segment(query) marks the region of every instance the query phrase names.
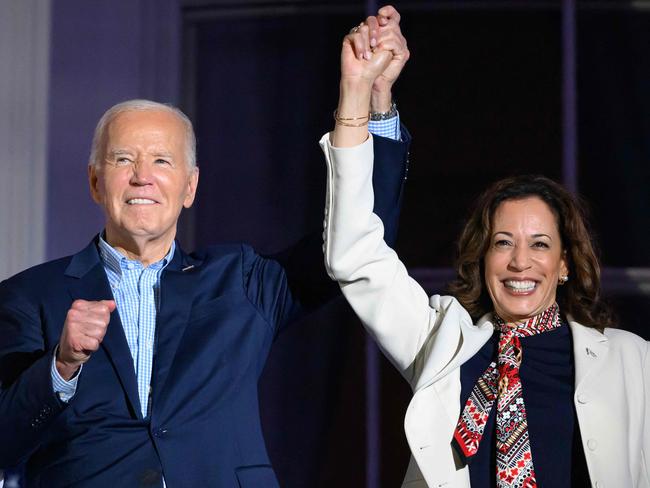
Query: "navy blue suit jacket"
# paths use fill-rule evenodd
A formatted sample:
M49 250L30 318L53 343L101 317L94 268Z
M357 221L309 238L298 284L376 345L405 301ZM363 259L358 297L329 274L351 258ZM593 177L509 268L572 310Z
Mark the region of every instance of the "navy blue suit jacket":
M79 376L76 393L68 405L60 401L53 392L50 373L53 351L58 342L68 309L75 299L96 300L113 298L94 240L78 254L36 266L0 283L0 469L26 463L27 487L111 487L162 486L163 475L168 487L277 487L277 482L265 448L258 408L258 380L275 337L287 323L338 294L338 288L325 274L319 234L276 257L263 257L246 245L217 246L189 255L178 249L161 278L161 296L152 379L151 416L142 418L133 363L117 310L113 312L102 346L92 355ZM407 158L407 144L376 138L376 211L386 224L388 240L394 240Z

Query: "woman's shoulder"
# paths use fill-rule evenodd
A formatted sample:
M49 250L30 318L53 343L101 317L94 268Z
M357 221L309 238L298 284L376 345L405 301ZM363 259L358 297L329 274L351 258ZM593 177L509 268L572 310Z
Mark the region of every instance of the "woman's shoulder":
M603 332L612 345L613 345L627 349L631 348L638 349L642 351L647 351L650 344L648 341L636 334L625 330L614 328L605 328Z
M636 334L622 329L605 327L602 331L595 328L585 326L577 322L570 320L574 337L578 334L583 340L601 342L606 342L609 351L627 359L638 358L643 362L648 357L650 349L650 343L643 338Z
M574 329L577 328L587 333L596 335L603 336L612 344L620 345L624 347L635 347L644 350L648 348L650 343L646 340L638 335L632 332L617 328L605 327L602 331L593 327L585 326L574 320L569 316L569 322Z

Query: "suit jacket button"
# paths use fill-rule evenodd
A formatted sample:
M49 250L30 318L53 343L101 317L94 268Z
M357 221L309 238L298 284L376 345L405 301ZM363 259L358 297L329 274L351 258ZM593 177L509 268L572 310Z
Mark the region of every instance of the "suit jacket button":
M587 443L587 447L592 451L595 451L597 447L598 444L596 440L594 439L589 439Z

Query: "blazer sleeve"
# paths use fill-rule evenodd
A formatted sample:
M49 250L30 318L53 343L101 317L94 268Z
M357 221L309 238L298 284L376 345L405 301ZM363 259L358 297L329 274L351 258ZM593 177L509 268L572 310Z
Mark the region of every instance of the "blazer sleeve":
M53 390L51 376L51 367L53 352L45 350L38 307L27 298L10 279L0 284L0 432L3 436L0 440L0 470L17 465L33 451L47 432L48 426L66 406L58 399Z
M299 242L280 253L270 256L259 256L251 252L250 248L243 248L244 283L249 298L258 308L277 333L290 323L309 312L338 296L340 292L339 287L329 277L323 265L323 255L322 230L307 235ZM402 126L402 141L397 141L387 138L375 137L373 141L377 156L376 169L373 175L373 184L377 189L374 211L385 221L389 243L395 243L404 186L408 170L409 146L411 138L406 128Z
M387 356L409 381L413 380L412 364L438 324L441 311L430 305L429 297L416 281L410 278L404 265L384 239L385 228L381 218L373 210L374 195L373 188L373 152L372 137L364 143L353 148L332 148L327 133L320 141L327 162L328 182L326 207L325 254L326 267L331 277L338 281L344 295L365 326Z
M650 342L646 342L645 357L643 361L643 385L645 389L645 416L643 436L643 451L642 455L643 463L643 468L645 471L645 482L648 487L650 487Z

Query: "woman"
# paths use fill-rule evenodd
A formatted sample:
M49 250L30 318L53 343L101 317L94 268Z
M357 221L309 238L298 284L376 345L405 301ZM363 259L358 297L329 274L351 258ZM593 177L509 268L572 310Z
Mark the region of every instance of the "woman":
M344 39L340 98L334 131L320 140L328 165L325 241L325 260L329 272L382 350L412 386L414 394L405 416L405 429L412 455L403 487L559 487L563 486L650 487L650 361L647 342L633 334L611 328L611 317L599 297L599 267L579 204L563 187L543 177L520 177L500 181L483 193L459 240L458 277L450 287L454 296L428 296L408 274L395 252L384 243L382 222L372 212L372 143L362 120L369 104L371 83L386 61L386 52L378 48L370 59L354 57L355 47L366 41L364 32L353 32Z

